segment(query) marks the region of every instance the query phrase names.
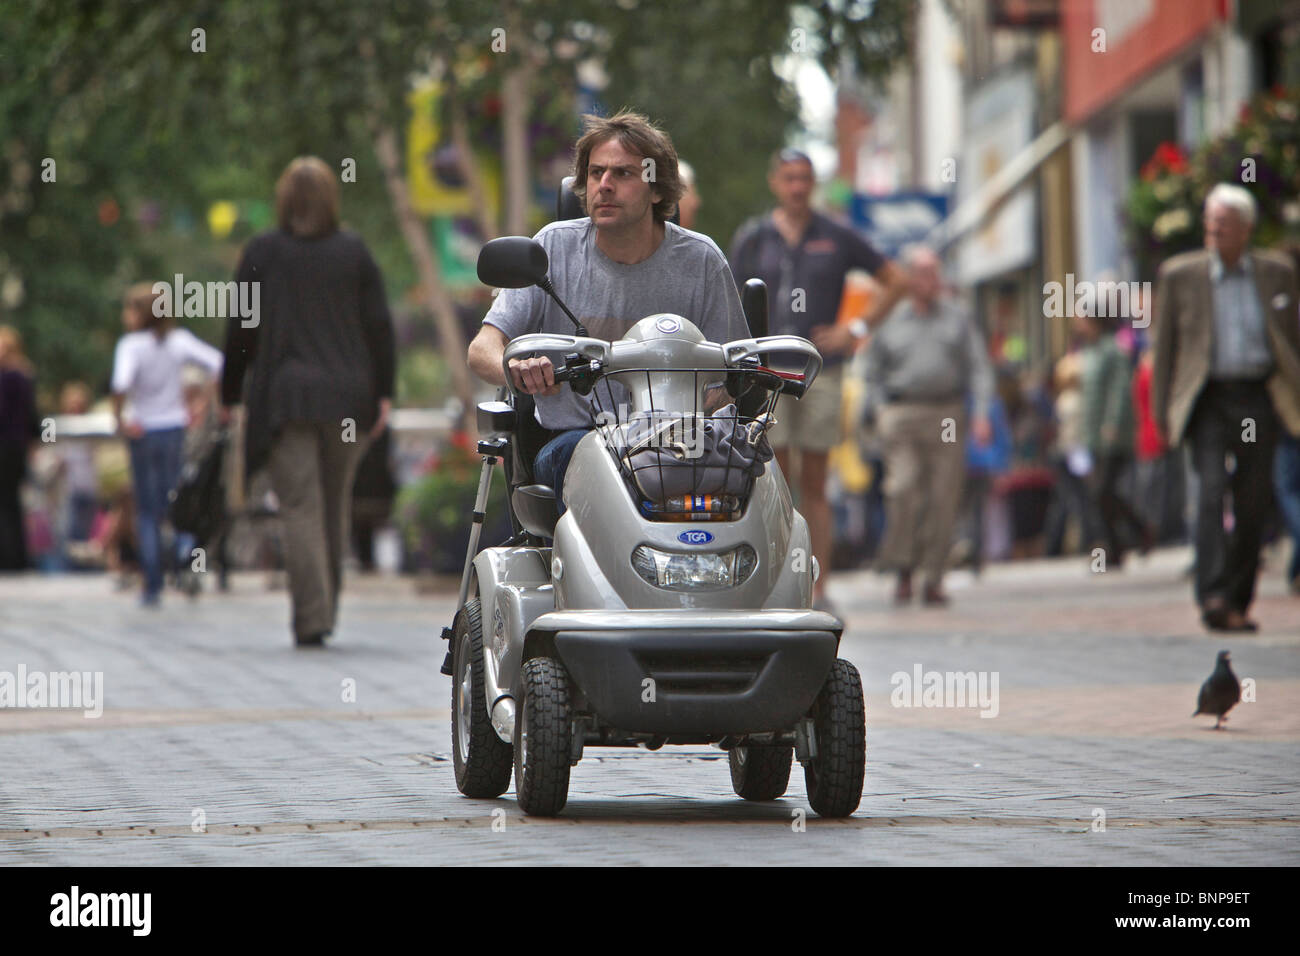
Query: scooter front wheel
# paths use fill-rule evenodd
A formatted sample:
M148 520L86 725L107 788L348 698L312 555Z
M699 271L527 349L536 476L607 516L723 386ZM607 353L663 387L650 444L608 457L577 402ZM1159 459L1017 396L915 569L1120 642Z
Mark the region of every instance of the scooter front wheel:
M572 722L567 672L559 661L547 656L528 660L523 667L524 702L515 725L514 750L515 789L519 805L526 814L540 816L557 816L567 801L572 741Z
M811 711L816 742L816 756L805 763L805 779L809 802L814 812L823 817L845 817L851 815L859 805L863 788L865 769L865 720L864 699L859 672L850 662L836 659Z
M452 737L455 780L461 793L473 798L496 798L509 788L512 765L512 746L500 739L491 725L486 700L480 602L476 599L468 602L457 617L453 633Z
M769 801L778 799L786 792L792 766L793 748L789 746L739 746L729 751L728 757L733 789L738 796L750 801Z

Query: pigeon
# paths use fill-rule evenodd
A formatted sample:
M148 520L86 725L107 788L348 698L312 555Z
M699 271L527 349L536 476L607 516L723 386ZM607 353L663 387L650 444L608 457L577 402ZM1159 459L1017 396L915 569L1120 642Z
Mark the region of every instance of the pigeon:
M1217 656L1215 669L1208 679L1204 682L1199 692L1197 708L1192 717L1202 714L1213 714L1218 718L1214 729L1221 729L1228 711L1241 700L1241 685L1230 665L1230 652L1224 649Z

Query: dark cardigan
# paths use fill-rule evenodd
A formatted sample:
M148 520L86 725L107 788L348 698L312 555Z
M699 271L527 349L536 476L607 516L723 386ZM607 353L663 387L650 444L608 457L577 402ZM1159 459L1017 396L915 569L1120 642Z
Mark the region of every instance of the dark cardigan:
M394 382L394 345L393 330L380 272L359 235L341 230L316 239L297 238L285 231L270 231L253 238L245 248L236 275L237 282L260 282L258 324L248 328L239 314L228 318L221 397L225 405L245 404L247 412L245 471L250 474L265 463L277 430L289 422L331 422L344 429L344 419L353 419L358 440L375 424L379 400L392 397Z

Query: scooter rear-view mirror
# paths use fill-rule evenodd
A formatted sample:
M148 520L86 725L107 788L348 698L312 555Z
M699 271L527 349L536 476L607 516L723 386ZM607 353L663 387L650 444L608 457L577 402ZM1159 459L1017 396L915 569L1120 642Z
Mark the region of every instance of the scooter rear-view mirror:
M556 294L548 277L549 259L545 250L535 239L519 236L508 236L491 240L482 247L477 262L477 274L480 281L488 286L499 288L523 288L538 286L551 297L574 324L579 335L586 336L588 331Z
M521 288L545 284L549 265L548 257L544 248L533 239L520 236L508 236L491 240L482 247L477 260L477 274L480 281L489 286L503 288Z

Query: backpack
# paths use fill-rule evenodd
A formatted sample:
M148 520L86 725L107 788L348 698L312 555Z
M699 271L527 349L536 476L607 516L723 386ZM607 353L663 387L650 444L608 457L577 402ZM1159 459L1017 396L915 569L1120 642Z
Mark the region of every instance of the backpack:
M193 534L199 543L209 540L220 528L226 519L225 497L222 479L224 456L229 436L222 430L198 458L185 464L176 488L169 493L169 519L176 531Z

